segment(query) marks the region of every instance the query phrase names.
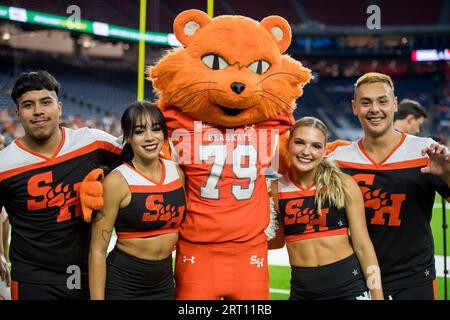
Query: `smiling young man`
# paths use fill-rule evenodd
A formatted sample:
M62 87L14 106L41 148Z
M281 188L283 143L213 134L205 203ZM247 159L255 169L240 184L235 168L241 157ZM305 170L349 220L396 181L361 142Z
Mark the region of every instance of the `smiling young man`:
M13 299L89 299L87 284L87 263L90 241L90 226L83 221L79 195L80 182L91 170L99 166L112 165L118 158L120 147L115 138L99 130L85 128L74 130L58 126L63 106L58 97L60 86L54 77L45 71L21 73L14 86L11 96L17 107L16 114L24 129L25 135L12 143L0 152L0 208L6 207L12 228L10 252L11 270L11 295Z
M343 171L352 176L359 184L364 197L367 225L379 262L385 299L436 299L435 275L433 238L430 223L436 191L450 201L450 155L446 147L438 144L431 139L412 136L395 130L393 124L394 114L397 110L397 99L394 93L394 86L390 76L378 73L369 73L360 77L355 84L355 92L352 104L353 112L359 119L364 131L364 136L350 145L338 148L330 156L336 160Z

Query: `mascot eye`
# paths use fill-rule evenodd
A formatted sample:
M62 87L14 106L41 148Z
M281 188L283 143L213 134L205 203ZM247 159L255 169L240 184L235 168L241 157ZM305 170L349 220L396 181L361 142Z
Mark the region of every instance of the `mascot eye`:
M271 66L267 61L263 60L259 60L250 64L248 67L251 71L258 74L262 74L266 72L270 67Z
M216 70L222 70L229 66L229 64L221 57L215 54L208 54L210 55L203 56L202 59L205 65L211 69Z

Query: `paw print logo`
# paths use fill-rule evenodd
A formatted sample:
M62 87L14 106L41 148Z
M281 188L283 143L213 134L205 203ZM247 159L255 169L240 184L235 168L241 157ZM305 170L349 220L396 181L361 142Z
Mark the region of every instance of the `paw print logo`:
M314 214L315 216L314 209L310 208L305 208L307 209L300 210L298 211L297 216L297 223L305 224L309 224L310 221L314 219Z
M47 206L50 207L63 207L67 200L68 200L72 198L72 191L71 185L65 185L64 188L62 183L59 183L54 189L50 189L47 194L46 196L48 200L47 202Z
M169 204L164 207L160 209L159 214L158 220L166 222L169 221L177 215L178 213L177 207Z
M370 188L364 186L360 188L364 197L365 207L370 208L374 210L379 210L382 206L386 206L388 201L388 196L387 192L382 192L381 189L378 189L371 191Z

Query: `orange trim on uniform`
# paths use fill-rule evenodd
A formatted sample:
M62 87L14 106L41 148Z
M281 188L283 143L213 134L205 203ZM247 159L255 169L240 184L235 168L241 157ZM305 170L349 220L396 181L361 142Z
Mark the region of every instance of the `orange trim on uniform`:
M62 139L60 144L52 157L53 158L55 158L59 153L63 147L65 143L66 137L65 128L63 127L61 127Z
M294 180L290 172L288 174L288 178L292 184L293 184L298 187L301 191L309 191L313 188L315 187L316 183L314 182L309 186L305 188L306 187L303 187Z
M316 190L314 189L315 190L299 191L279 192L278 195L278 199L288 199L299 198L315 196L316 194Z
M124 164L127 166L133 171L145 179L156 185L160 185L164 183L165 178L166 174L166 167L164 163L164 161L159 158L158 160L160 161L162 168L162 174L159 182L157 182L144 175L144 174L137 170L132 166L127 163Z
M97 141L61 156L53 158L49 158L48 160L42 162L36 163L13 169L0 173L0 181L29 171L61 163L84 155L94 151L98 149L102 149L120 155L121 149L108 142L104 141Z
M174 229L173 228L171 229L161 229L148 231L140 232L117 232L117 235L118 239L123 239L140 238L157 236L159 235L171 233L178 233L178 228Z
M368 170L373 170L377 171L388 170L396 170L403 169L416 168L428 165L429 161L429 158L420 158L418 159L409 160L386 164L381 165L363 164L350 162L342 161L337 160L336 162L341 169L347 169Z
M60 127L61 135L61 139L60 143L57 148L53 155L50 157L45 156L41 154L39 154L27 148L20 142L20 138L16 140L14 140L14 143L20 148L26 152L31 154L37 157L41 158L45 160L49 160L55 158L58 154L62 148L65 142L65 135L66 137L65 131L63 127Z
M378 166L383 165L383 163L387 161L398 148L402 145L405 140L407 135L405 133L401 132L402 136L399 142L388 154L380 163L376 163L369 155L364 148L362 143L362 139L361 138L358 142L358 147L359 147L361 151L366 157L373 165Z
M183 186L180 179L178 179L170 183L163 185L146 186L140 185L130 185L129 188L132 193L158 193L172 191L183 187Z
M434 300L438 300L437 293L437 284L436 279L434 279L432 284L433 286L433 292Z
M14 300L19 300L18 291L18 282L14 280L11 280L11 288L10 286L11 294L11 299Z
M290 243L292 242L310 239L322 237L332 236L341 235L347 235L348 233L348 228L338 228L340 229L328 230L330 231L314 232L306 234L294 235L290 235L285 237L286 243Z

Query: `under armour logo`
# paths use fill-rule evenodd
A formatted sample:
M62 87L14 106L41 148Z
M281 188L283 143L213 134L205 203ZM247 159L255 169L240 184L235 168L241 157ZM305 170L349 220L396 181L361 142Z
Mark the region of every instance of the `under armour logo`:
M257 265L257 268L260 268L264 266L264 258L257 258L257 255L254 255L250 257L250 264L253 265Z
M195 256L191 256L191 258L188 258L185 256L182 257L182 261L183 263L190 262L192 264L196 263L195 262Z

